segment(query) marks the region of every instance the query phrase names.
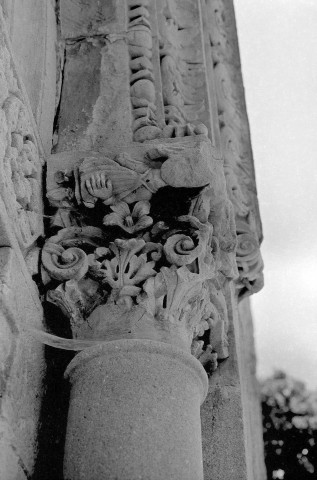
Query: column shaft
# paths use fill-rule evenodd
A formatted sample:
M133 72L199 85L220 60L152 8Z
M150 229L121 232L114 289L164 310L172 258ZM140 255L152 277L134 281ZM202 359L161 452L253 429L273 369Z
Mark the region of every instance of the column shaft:
M90 348L80 354L73 360L68 368L67 373L72 383L72 387L65 452L64 472L66 480L140 480L199 480L203 480L200 413L200 406L207 393L207 376L201 364L193 357L179 349L164 343L147 340L119 340Z

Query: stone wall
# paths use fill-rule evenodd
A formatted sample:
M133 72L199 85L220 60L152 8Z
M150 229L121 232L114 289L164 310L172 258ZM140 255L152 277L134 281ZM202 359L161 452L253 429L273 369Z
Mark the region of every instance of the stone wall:
M57 32L55 10L55 0L2 0L2 4L12 49L20 75L23 81L44 148L46 154L50 154L52 143L52 137L56 98L56 64L59 58L58 53Z

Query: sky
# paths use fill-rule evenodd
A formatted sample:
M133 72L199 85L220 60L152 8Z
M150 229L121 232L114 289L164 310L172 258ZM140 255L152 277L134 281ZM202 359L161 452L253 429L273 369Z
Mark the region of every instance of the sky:
M250 124L258 193L264 236L264 241L261 248L265 266L265 288L251 298L255 332L255 339L258 362L258 376L262 378L269 375L276 369L282 369L296 378L305 381L309 388L317 389L317 0L234 0L247 107Z

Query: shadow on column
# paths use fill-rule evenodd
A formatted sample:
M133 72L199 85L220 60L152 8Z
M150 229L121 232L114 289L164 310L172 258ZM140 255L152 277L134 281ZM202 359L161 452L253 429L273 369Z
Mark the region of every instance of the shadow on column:
M74 352L56 349L45 345L45 351L44 355L46 364L46 372L43 384L43 397L39 421L38 438L38 451L32 480L63 480L63 458L70 390L68 381L64 379L64 373L67 366L74 356ZM71 337L68 320L62 316L60 311L53 304L44 304L44 310L47 327L51 332L62 337Z

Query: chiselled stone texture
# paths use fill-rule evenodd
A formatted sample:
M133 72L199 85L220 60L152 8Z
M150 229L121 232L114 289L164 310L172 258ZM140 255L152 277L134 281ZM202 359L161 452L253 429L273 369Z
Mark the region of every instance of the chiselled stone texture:
M104 35L113 33L124 32L127 20L127 11L125 3L121 1L115 0L102 1L98 0L91 0L88 2L85 0L63 0L60 4L61 37L67 39L73 39L98 35Z
M110 148L121 143L128 143L132 140L131 123L130 88L128 79L129 73L128 53L124 39L118 38L113 41L106 36L98 36L66 41L65 62L63 73L63 86L61 96L59 119L59 133L57 149L62 151L74 149L81 150L97 149L106 142Z

